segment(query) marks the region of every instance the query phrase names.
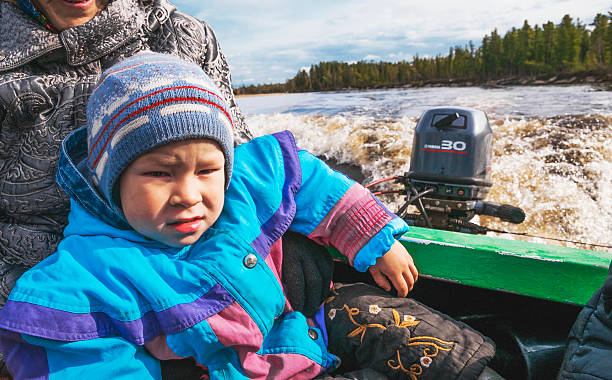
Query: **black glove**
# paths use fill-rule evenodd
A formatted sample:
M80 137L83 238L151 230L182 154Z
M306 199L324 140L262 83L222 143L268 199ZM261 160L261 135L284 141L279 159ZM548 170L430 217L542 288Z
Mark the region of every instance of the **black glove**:
M294 310L302 312L306 317L313 317L322 303L330 294L330 288L333 272L333 262L326 248L315 243L311 240L300 234L288 231L282 237L283 248L282 279L286 295Z

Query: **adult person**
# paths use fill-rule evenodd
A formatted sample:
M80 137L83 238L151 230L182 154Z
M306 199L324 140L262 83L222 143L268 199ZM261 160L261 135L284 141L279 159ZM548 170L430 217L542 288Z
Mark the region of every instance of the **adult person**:
M28 269L53 252L62 236L69 208L68 198L55 183L56 163L63 138L74 129L85 124L85 108L90 94L101 73L119 60L145 50L172 54L196 63L212 78L228 103L234 122L235 142L240 143L252 138L233 96L228 65L210 25L178 11L172 4L165 0L0 0L0 141L0 308L4 303L16 280ZM0 373L3 365L0 357Z

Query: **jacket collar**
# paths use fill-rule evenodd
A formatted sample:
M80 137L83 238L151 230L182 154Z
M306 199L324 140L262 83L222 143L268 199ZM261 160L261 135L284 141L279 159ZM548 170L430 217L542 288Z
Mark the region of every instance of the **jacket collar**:
M145 21L145 13L143 5L138 0L115 0L91 20L85 24L56 33L51 32L23 13L16 5L6 2L0 2L0 13L2 17L0 24L0 33L3 37L0 41L0 72L16 68L25 64L51 51L64 47L68 64L73 66L82 65L93 61L115 50L124 44L139 31Z
M111 3L90 21L82 25L59 32L59 37L65 48L68 63L74 66L86 64L98 59L117 49L138 33L144 23L145 13L139 0L116 0Z
M0 37L0 72L10 70L20 66L51 51L61 48L61 45L58 34L50 32L34 20L26 15L14 4L6 2L0 2Z

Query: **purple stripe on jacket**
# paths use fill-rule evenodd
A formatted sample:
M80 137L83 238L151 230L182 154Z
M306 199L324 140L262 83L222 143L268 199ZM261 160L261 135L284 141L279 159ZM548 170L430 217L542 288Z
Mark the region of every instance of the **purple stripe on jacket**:
M9 300L2 309L2 320L0 320L0 327L39 337L63 341L77 341L115 335L120 335L132 343L141 345L161 334L170 334L179 332L196 324L222 310L235 301L224 288L217 284L201 297L192 302L177 305L161 311L149 311L140 318L132 321L123 321L112 318L103 312L77 313L63 311L29 303Z
M0 330L0 351L4 353L6 358L7 367L12 376L16 379L20 379L45 380L49 378L49 369L46 352L44 348L27 343L18 333ZM27 362L16 362L16 358L27 358Z
M279 143L282 152L285 174L285 182L282 191L282 198L280 206L277 210L261 227L261 233L251 244L261 257L265 258L268 254L271 245L281 237L286 232L294 217L296 212L295 196L301 186L302 176L299 158L293 135L286 131L278 133L272 135Z

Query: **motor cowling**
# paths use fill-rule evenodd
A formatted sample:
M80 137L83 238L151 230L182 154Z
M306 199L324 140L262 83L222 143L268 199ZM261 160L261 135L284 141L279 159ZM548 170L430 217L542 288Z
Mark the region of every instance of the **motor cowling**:
M492 184L491 175L491 163L493 134L486 114L482 111L474 109L458 107L437 107L425 111L421 116L417 124L413 141L410 169L406 175L411 184L419 190L435 189L429 196L444 199L467 200L479 200L485 198Z

